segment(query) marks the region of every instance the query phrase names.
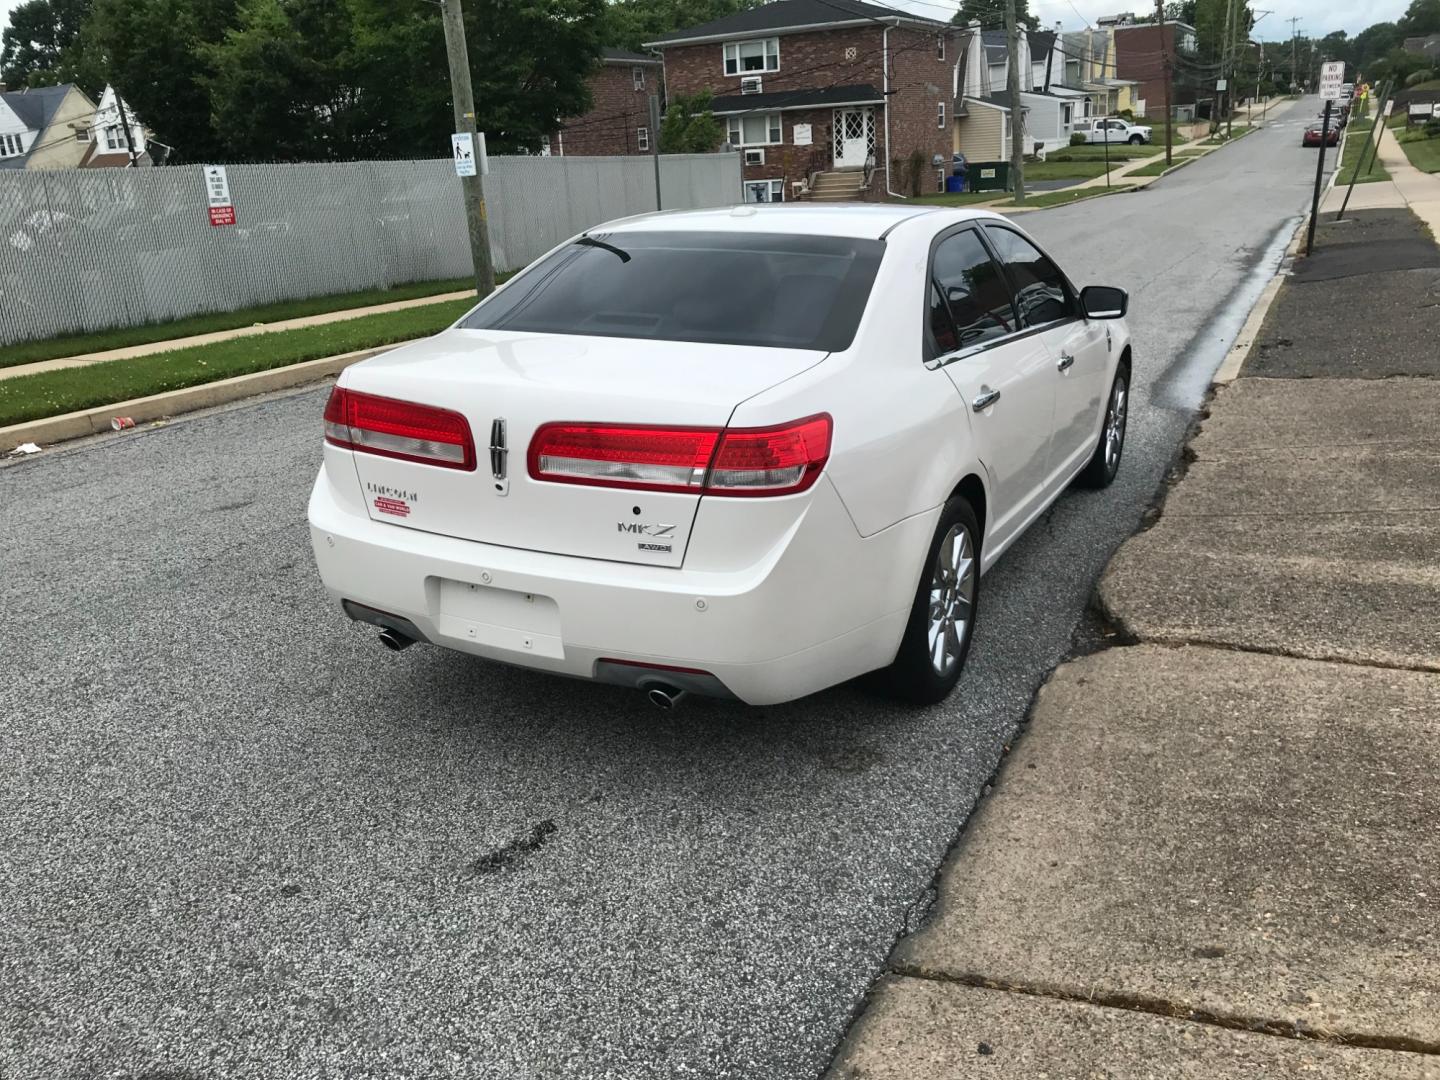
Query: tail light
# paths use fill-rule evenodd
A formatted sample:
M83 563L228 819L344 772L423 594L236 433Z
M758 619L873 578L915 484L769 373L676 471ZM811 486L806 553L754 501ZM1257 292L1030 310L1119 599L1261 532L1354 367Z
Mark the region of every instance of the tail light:
M332 391L324 412L325 440L333 445L370 454L473 472L476 467L475 448L467 420L460 414L450 410L357 392L336 386Z
M537 480L644 490L747 496L791 494L809 489L823 468L830 451L832 420L826 413L774 427L747 429L623 426L582 423L553 423L540 426L531 442L528 455L529 475Z

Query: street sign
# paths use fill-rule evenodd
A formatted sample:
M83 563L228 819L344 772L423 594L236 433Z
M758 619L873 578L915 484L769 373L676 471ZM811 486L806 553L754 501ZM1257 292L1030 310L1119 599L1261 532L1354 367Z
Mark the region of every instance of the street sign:
M1344 83L1345 64L1342 60L1323 63L1320 78L1320 97L1324 100L1338 100L1341 95L1341 90Z
M1216 83L1215 90L1218 92L1224 92L1227 88L1227 79L1218 79Z
M472 134L467 132L452 133L452 150L456 175L460 177L469 177L477 175L477 171Z
M207 165L202 167L208 205L210 225L215 226L231 226L236 224L236 217L229 190L225 166Z

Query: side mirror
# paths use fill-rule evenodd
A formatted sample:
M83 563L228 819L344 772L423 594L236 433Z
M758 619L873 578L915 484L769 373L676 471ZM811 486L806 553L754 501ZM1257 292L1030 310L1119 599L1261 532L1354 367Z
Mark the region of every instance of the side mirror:
M1128 293L1121 288L1102 286L1087 286L1081 290L1080 297L1081 305L1087 318L1102 319L1124 318L1128 310Z

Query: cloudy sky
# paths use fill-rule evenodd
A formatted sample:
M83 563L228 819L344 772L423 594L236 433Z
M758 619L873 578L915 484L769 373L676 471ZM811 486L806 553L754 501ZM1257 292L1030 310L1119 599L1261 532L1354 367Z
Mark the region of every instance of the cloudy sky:
M1300 17L1297 29L1303 35L1318 37L1342 28L1352 35L1374 22L1397 19L1404 11L1409 0L1252 0L1252 8L1263 10L1268 6L1274 13L1262 18L1256 29L1256 37L1268 40L1288 39L1290 35L1289 17ZM1150 10L1143 2L1127 4L1122 0L1036 0L1030 0L1030 10L1049 26L1060 20L1065 29L1077 29L1101 16L1125 10ZM959 6L954 0L890 0L891 5L933 17L944 17ZM0 0L0 20L8 24L8 13L22 0Z

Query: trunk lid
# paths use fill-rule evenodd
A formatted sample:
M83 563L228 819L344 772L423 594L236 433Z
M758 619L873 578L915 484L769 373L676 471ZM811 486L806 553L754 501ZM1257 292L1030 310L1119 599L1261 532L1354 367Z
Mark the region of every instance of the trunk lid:
M370 518L392 525L503 546L600 559L674 567L681 566L700 498L699 492L658 492L532 480L526 455L537 427L559 421L722 428L740 402L824 360L823 351L463 329L453 329L348 368L339 382L347 389L453 410L466 418L475 444L476 470L464 471L361 452L352 455ZM504 455L492 453L492 437L500 434L502 420Z

